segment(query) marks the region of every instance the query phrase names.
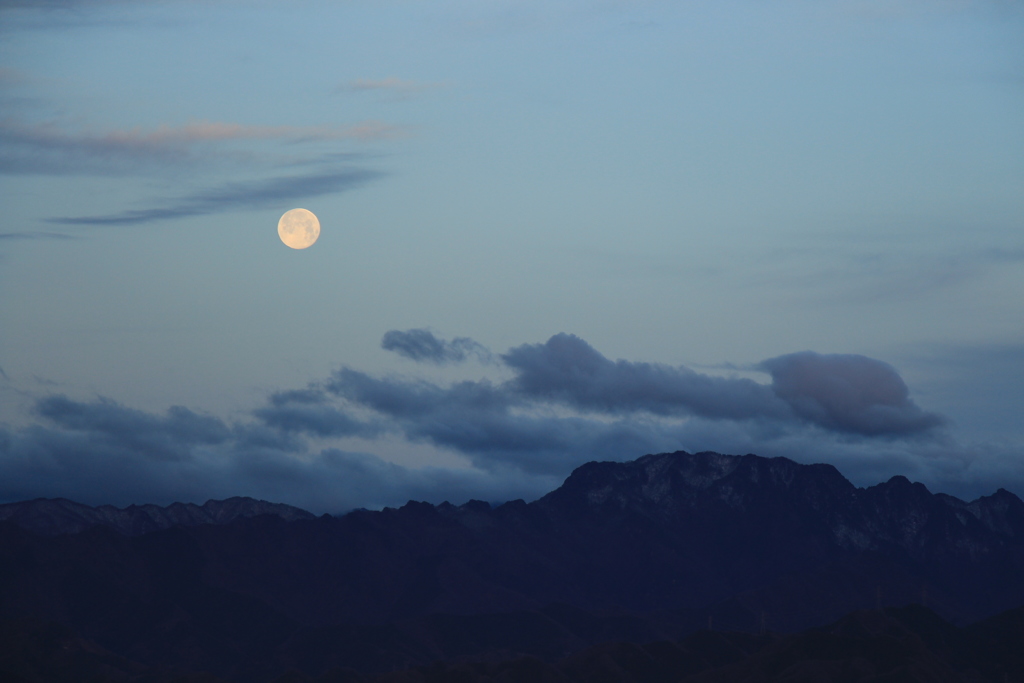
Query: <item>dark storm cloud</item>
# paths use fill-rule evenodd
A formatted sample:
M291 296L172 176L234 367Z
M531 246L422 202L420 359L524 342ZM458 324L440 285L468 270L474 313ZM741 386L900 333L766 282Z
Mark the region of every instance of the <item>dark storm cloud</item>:
M334 373L325 385L327 390L350 401L396 417L411 417L432 413L440 406L450 406L455 409L480 413L485 412L506 411L516 400L502 387L485 380L459 382L446 388L426 381L410 381L376 378L360 371L344 368Z
M448 341L438 338L427 329L411 329L406 331L392 330L385 333L381 343L382 348L419 362L428 362L440 365L461 362L472 356L486 362L492 358L490 352L480 344L467 337L459 337Z
M747 379L728 378L698 373L687 368L620 360L612 362L576 335L558 334L543 344L529 344L510 349L501 359L518 373L509 385L525 398L562 403L577 409L616 413L647 412L657 415L687 415L726 420L765 419L784 422L804 420L827 430L865 436L921 434L945 422L939 415L922 411L909 397L909 389L893 367L883 362L856 355L822 355L806 352L765 360L756 367L772 375L770 387Z
M106 400L82 402L59 396L38 400L35 410L47 423L16 430L0 428L0 502L46 497L64 497L91 504L111 503L119 505L148 502L165 504L175 501L203 502L208 499L244 495L286 501L316 512L341 512L357 507L397 506L411 499L462 502L474 497L498 501L521 497L535 498L558 484L555 478L527 475L515 469L488 473L477 470L428 467L414 470L365 454L330 449L309 453L305 444L274 428L258 424L233 425L177 407L159 416L131 409Z
M336 371L325 385L329 391L351 404L374 410L410 440L427 442L465 454L479 467L511 466L534 474L554 474L591 459L619 459L625 454L632 456L672 447L677 442L673 428L642 419L608 421L598 418L553 415L519 396L505 384L496 385L486 381L456 383L445 388L428 382L376 377L350 369Z
M188 449L193 446L221 444L229 438L230 432L226 425L216 418L199 415L183 407L174 406L162 417L123 407L109 400L102 400L92 403L80 403L63 396L51 396L37 401L35 412L64 430L87 434L114 447L131 450L147 457L167 459L182 459L187 457Z
M300 176L287 176L254 181L229 183L217 188L200 191L166 203L162 206L147 209L131 210L104 216L88 216L53 218L47 220L52 223L71 225L131 225L171 219L210 214L239 209L270 208L282 206L295 200L337 193L352 189L383 176L380 172L362 169L333 171Z
M544 343L514 347L501 357L513 377L497 383L484 379L445 384L400 376L377 376L346 367L302 389L274 392L247 420L231 423L177 406L159 415L135 410L104 399L84 402L57 395L37 400L34 411L43 423L18 430L0 430L0 499L61 495L86 502L167 502L246 494L332 512L356 506L395 505L411 498L432 500L480 498L495 500L543 494L579 465L592 460L620 460L677 449L782 455L807 462L833 461L859 483L870 483L900 473L930 482L946 482L953 493L959 480L968 491L983 491L1010 467L970 468L975 458L940 432L921 439L941 423L941 418L916 407L895 368L863 356L826 356L804 352L765 360L760 367L773 378L770 385L700 374L685 368L608 359L577 337L560 333ZM313 451L313 439L353 437L392 443L423 443L463 456L473 467L409 469L366 455L331 449ZM418 337L392 336L400 344Z
M769 388L747 379L722 378L698 373L686 368L647 363L609 360L580 338L563 333L553 336L545 344L526 344L509 350L501 359L518 373L511 385L517 392L532 399L561 402L580 409L614 413L644 411L660 415L690 414L720 419L745 419L759 417L785 418L789 411Z
M324 392L313 390L297 390L299 391L277 392L269 397L268 406L256 410L252 413L267 426L289 433L302 432L324 437L333 436L374 436L382 431L380 425L359 420L336 407L328 404Z
M477 466L513 465L531 472L551 473L580 458L612 457L674 447L686 429L680 421L695 417L737 423L766 423L778 431L806 430L808 423L827 432L864 437L911 437L942 424L940 416L922 411L909 399L907 387L892 366L865 357L797 354L764 361L762 369L772 374L773 384L701 374L688 369L654 364L609 360L579 337L559 333L545 343L517 346L500 357L516 375L506 382L462 381L446 385L415 379L375 376L346 367L335 372L323 383L303 391L273 395L269 405L255 414L267 424L296 432L320 435L370 434L374 429L396 432L413 441L425 441L469 456ZM419 330L385 335L385 346L401 348L415 358L444 359L451 344ZM373 411L379 422L352 419L350 409Z
M858 355L821 355L808 351L768 359L759 364L759 368L771 374L773 392L803 418L826 429L871 436L880 435L907 435L924 432L945 423L940 415L922 411L910 398L907 386L895 369L884 362Z

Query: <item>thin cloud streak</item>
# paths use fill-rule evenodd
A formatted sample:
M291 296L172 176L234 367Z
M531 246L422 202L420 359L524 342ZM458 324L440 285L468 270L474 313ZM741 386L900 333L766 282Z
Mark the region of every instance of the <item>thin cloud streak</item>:
M120 213L101 216L60 217L47 219L49 223L67 225L134 225L223 212L233 210L273 207L295 200L338 193L350 190L382 177L385 173L364 169L334 171L298 176L288 176L245 182L228 183L218 188L205 190L168 202L162 206L146 209L128 210Z
M198 121L181 126L161 126L149 130L139 127L96 134L86 133L69 133L53 123L23 125L9 119L0 122L0 173L13 175L24 174L59 175L88 174L120 174L158 165L161 170L168 164L188 163L217 155L210 147L224 143L242 141L276 141L286 144L317 142L357 141L364 142L387 140L404 136L408 132L403 127L371 120L344 127L253 126L227 122Z
M32 232L22 231L20 232L8 232L0 233L0 240L20 241L21 240L69 240L78 239L77 236L60 233L40 231L41 232Z
M427 83L405 80L394 77L389 77L381 79L358 79L336 88L336 92L362 92L366 93L373 92L384 93L404 98L422 92L444 88L446 84L438 83Z
M1018 265L1024 262L1024 248L1013 246L917 254L881 252L832 254L815 251L798 251L781 254L770 262L775 264L766 272L746 278L751 287L782 286L797 295L823 301L858 304L931 296L943 289L980 279L999 268ZM795 268L792 264L833 260L827 267L809 270L805 267Z

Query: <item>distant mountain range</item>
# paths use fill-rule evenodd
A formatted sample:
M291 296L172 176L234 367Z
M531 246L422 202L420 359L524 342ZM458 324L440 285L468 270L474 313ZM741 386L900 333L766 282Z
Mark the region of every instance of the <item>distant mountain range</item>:
M135 536L173 527L190 527L205 524L224 524L240 519L264 515L275 515L287 521L315 518L313 514L296 507L243 497L234 497L221 501L211 500L202 505L175 503L165 507L154 505L133 505L126 508L118 508L108 505L92 507L64 499L41 499L0 505L0 520L10 520L25 530L44 535L58 535L76 533L95 526L109 527L127 536Z
M349 670L357 678L445 661L513 662L526 655L549 665L603 643L675 642L699 631L796 633L865 610L923 602L934 619L962 626L1024 605L1024 501L1004 490L968 503L899 478L860 490L829 465L801 465L787 459L677 452L620 463L589 463L575 470L561 487L533 503L408 504L400 508L317 517L292 507L241 498L190 505L91 508L66 501L33 501L0 506L0 619L15 629L58 628L140 666L211 673L232 681L270 681L293 669L300 678ZM762 650L752 645L733 664Z

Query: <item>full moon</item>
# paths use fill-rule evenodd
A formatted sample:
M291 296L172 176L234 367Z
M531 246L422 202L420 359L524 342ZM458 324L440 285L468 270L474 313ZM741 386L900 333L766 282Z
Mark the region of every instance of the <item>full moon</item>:
M278 223L278 233L281 240L284 244L293 249L303 249L307 248L316 242L320 233L320 224L316 216L311 212L302 208L297 208L288 211L282 215Z

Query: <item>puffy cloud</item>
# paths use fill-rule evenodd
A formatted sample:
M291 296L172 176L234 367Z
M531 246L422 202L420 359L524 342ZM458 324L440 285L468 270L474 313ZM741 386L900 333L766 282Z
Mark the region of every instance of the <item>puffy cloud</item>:
M329 405L323 392L315 390L299 390L273 393L269 398L269 405L255 410L253 414L269 427L288 433L304 432L323 437L360 436L375 436L383 430L380 425L359 420L335 406Z
M561 402L580 409L613 412L645 411L662 415L692 414L711 418L744 419L759 417L785 418L788 408L766 387L750 380L717 377L698 373L683 367L607 359L579 337L562 333L553 336L545 344L527 344L512 349L502 356L505 363L518 372L512 386L523 395L535 399Z
M512 377L503 381L480 380L443 383L398 376L377 376L346 367L305 388L275 392L249 418L233 423L175 406L161 415L135 410L104 399L84 402L52 395L37 400L34 411L42 423L18 430L0 430L0 500L62 495L86 502L164 502L247 495L296 504L316 512L399 504L410 498L431 500L484 498L494 501L542 495L584 461L631 459L650 452L712 450L786 456L807 462L834 462L861 484L900 473L935 482L970 482L970 491L982 490L1001 470L969 469L975 458L940 433L921 439L943 419L916 407L896 369L872 358L799 353L770 359L759 365L773 379L771 384L701 374L685 368L608 359L580 338L559 333L544 343L516 346L500 357ZM471 468L405 468L370 455L313 446L331 438L372 445L379 438L426 444L464 456ZM384 345L413 359L435 362L457 356L460 346L419 330L385 334Z
M439 339L427 329L411 329L405 331L393 330L386 332L381 343L381 347L413 360L441 364L462 362L472 355L486 362L491 360L490 352L480 344L467 337L459 337L449 341Z
M189 447L223 443L229 436L229 431L225 424L216 418L199 415L181 406L169 408L165 417L154 416L144 412L126 408L108 400L101 400L91 403L80 403L60 395L43 398L36 403L36 412L65 430L93 435L97 441L105 443L116 449L136 452L147 457L174 460L186 459Z
M827 429L864 435L908 435L926 431L946 422L940 415L923 411L909 398L909 389L895 369L884 362L858 355L821 355L808 351L781 356L763 361L758 366L771 374L773 393L789 404L797 414L809 421Z
M64 497L90 504L170 503L176 501L203 503L208 499L244 495L291 503L315 512L339 513L356 507L399 505L411 499L460 502L476 497L498 502L520 497L535 498L558 484L558 478L530 475L516 469L485 470L431 467L412 469L384 461L373 455L330 448L308 453L307 444L271 427L254 424L230 424L177 407L159 415L131 409L108 400L80 402L59 395L38 400L36 409L46 423L19 430L0 429L0 502L46 497Z
M416 379L377 377L346 367L335 372L317 388L273 398L273 407L256 412L271 425L318 435L354 434L367 429L393 430L414 441L424 441L468 455L478 467L513 466L529 472L553 473L582 458L631 457L651 450L676 448L691 429L685 423L695 417L735 423L762 423L768 427L743 426L741 430L803 431L807 422L827 432L865 437L917 435L943 423L939 416L921 411L909 398L907 388L893 367L865 357L795 354L765 361L762 368L773 375L772 385L759 384L751 380L717 377L665 365L609 360L579 337L559 333L543 344L521 345L500 356L515 375L501 384L484 379L443 385ZM424 330L387 333L382 345L414 359L440 362L460 355L457 347ZM377 421L359 422L350 417L351 408L375 413Z
M674 448L678 441L673 427L642 419L608 421L593 417L554 415L520 397L506 385L495 385L485 380L477 382L463 381L444 387L427 382L375 377L350 369L336 371L327 384L328 390L351 404L374 410L410 440L427 442L468 455L476 466L485 468L510 467L534 474L568 473L573 467L593 459L619 459L638 456L647 452Z
M909 390L896 370L884 362L858 355L823 355L805 351L766 360L755 367L772 375L770 387L748 379L720 377L698 373L687 368L607 359L583 340L573 335L557 334L543 344L527 344L509 350L501 359L518 373L510 385L525 398L564 403L576 409L617 413L644 411L658 415L688 415L727 420L765 419L785 422L800 418L827 430L866 436L911 435L925 432L944 423L942 416L921 410L909 397Z

